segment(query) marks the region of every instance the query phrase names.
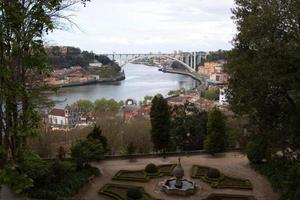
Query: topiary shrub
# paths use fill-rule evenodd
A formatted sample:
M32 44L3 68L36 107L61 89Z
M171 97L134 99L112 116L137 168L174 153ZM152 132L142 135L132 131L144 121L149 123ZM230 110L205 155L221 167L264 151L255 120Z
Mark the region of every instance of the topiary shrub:
M210 178L216 179L220 177L221 175L219 171L220 170L214 169L209 169L207 173L207 177Z
M148 173L157 173L158 171L158 169L156 165L152 163L148 164L145 168L145 171Z
M143 195L142 194L141 190L138 188L129 188L127 191L126 197L127 195L127 200L137 200L141 199Z
M247 144L246 149L246 153L248 158L251 163L260 163L266 156L266 148L263 142L259 141L259 139L254 140L256 141L251 141Z

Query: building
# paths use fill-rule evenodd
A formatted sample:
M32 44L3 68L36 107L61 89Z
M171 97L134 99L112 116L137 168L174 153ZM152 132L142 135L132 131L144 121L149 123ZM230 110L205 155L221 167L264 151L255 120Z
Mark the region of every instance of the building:
M48 115L48 124L53 128L63 129L67 129L74 128L79 122L80 124L80 114L79 109L71 109L71 107L67 105L64 109L58 109L56 108L52 109Z
M222 72L218 72L210 74L210 78L207 81L208 85L224 85L228 84L228 75Z
M195 102L200 98L196 95L178 95L180 96L175 96L167 98L166 99L169 105L173 106L176 105L183 105L187 103L193 103Z

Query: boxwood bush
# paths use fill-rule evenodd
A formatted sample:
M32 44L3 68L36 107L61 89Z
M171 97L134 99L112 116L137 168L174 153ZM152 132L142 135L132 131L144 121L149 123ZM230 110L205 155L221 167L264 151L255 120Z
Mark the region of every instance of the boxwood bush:
M220 177L221 175L219 171L219 170L212 168L210 168L207 173L207 177L209 178L216 179Z
M158 171L158 169L156 165L152 163L148 164L145 168L145 171L148 173L157 173Z
M128 200L137 200L141 199L143 195L140 189L138 188L130 188L127 190L127 194L126 195Z

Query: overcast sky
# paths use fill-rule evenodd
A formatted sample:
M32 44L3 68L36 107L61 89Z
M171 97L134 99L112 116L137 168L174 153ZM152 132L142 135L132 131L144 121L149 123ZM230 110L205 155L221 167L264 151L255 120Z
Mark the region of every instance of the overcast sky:
M73 20L81 29L75 28L68 31L55 31L47 36L48 43L52 45L64 45L80 47L83 50L93 51L97 53L131 53L166 52L173 52L173 50L194 51L206 51L232 48L230 43L236 31L235 26L231 18L232 15L230 9L234 7L234 0L94 0L85 7L79 6L71 13L74 15Z

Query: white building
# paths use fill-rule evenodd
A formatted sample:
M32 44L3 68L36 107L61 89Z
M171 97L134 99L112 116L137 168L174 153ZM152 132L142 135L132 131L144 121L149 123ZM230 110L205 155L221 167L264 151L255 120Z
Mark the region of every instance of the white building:
M223 106L228 105L226 94L226 89L228 88L224 87L222 88L220 88L219 97L219 105Z
M52 109L48 115L48 124L54 128L61 128L66 129L73 128L77 125L76 124L80 123L80 112L77 110L72 110L70 106L66 105L65 109L58 109L56 108Z

